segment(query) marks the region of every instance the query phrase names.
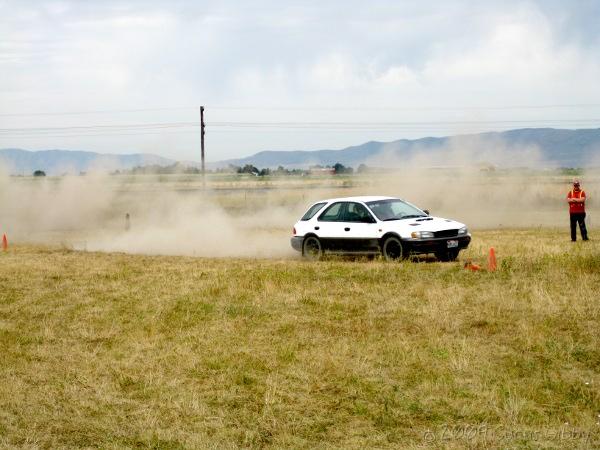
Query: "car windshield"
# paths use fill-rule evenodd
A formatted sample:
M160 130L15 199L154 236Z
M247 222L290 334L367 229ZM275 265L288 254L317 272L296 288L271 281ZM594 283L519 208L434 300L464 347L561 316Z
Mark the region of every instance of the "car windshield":
M372 201L366 203L379 220L384 221L397 220L421 217L425 217L428 215L419 209L399 199L386 199L384 200Z

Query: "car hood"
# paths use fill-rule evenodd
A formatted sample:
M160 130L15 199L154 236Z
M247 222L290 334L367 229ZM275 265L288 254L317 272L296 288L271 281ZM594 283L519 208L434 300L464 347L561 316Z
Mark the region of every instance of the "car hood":
M430 217L415 219L406 219L394 221L382 222L381 224L385 231L392 231L397 233L404 237L410 237L410 234L414 231L429 231L434 232L451 229L459 229L465 226L465 224L449 219L428 216Z

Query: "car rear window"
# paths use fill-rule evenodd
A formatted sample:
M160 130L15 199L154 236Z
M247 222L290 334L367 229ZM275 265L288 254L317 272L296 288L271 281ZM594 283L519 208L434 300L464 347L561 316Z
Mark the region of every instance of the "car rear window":
M301 221L305 221L309 220L319 211L326 205L326 202L321 202L323 203L318 203L311 206L301 219Z

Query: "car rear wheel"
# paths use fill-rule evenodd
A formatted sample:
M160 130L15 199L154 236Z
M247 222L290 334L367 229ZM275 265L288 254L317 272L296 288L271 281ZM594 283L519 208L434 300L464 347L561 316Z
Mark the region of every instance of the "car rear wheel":
M389 261L394 261L403 258L403 249L401 241L397 237L391 236L386 238L382 246L382 254L385 259Z
M305 238L303 242L302 250L302 254L306 259L313 260L319 260L322 256L323 252L321 243L319 239L315 236L310 236Z

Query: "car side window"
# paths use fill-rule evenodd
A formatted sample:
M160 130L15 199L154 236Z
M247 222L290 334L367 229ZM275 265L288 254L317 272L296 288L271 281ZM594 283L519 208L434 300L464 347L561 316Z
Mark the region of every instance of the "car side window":
M374 223L373 218L366 208L366 207L359 203L349 202L347 205L344 222Z
M307 221L309 220L319 211L326 205L326 202L321 202L323 203L318 203L310 207L309 209L304 215L301 219L301 221Z
M343 221L343 204L345 204L341 202L331 204L319 217L318 220L321 221L332 222L339 221Z

